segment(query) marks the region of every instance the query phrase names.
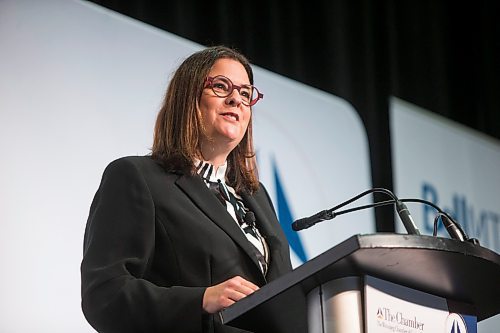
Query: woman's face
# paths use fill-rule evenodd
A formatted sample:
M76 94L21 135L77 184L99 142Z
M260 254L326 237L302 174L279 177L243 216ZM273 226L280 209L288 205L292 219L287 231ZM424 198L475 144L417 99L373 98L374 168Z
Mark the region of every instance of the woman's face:
M205 135L202 140L202 145L215 145L221 147L227 146L229 151L235 148L242 139L247 129L251 115L251 111L250 107L243 104L240 94L235 88L230 95L222 98L215 95L211 88L205 88L203 90L199 104ZM242 64L236 60L223 58L216 61L208 74L209 77L214 77L220 75L227 77L236 85L251 84L246 71Z

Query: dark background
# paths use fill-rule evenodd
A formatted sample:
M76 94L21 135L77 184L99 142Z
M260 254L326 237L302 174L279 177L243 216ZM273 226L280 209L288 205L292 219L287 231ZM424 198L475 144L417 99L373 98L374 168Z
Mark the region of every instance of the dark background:
M409 1L399 0L262 1L186 1L94 0L93 2L206 46L222 44L236 48L248 57L252 63L343 98L353 104L364 123L369 141L373 187L393 188L389 126L389 96L395 96L499 139L500 133L500 1L459 1L421 0ZM394 231L393 210L377 209L375 213L378 231Z

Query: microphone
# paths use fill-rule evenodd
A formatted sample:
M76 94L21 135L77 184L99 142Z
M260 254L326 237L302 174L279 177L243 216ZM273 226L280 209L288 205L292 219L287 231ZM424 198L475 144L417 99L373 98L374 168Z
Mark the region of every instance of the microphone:
M418 229L415 225L407 207L403 202L412 202L425 204L431 206L439 213L435 218L442 217L443 224L447 230L450 237L457 240L470 242L479 245L479 241L475 238L469 238L458 222L440 208L431 202L420 199L393 199L356 207L339 211L335 211L335 210L348 204L371 192L381 192L385 193L390 192L389 190L379 191L380 189L375 189L366 191L359 195L329 210L322 211L310 217L299 219L292 223L292 229L296 231L308 228L321 221L332 219L336 216L352 212L369 208L376 208L382 206L396 204L398 214L402 220L409 233L412 234L421 235ZM437 233L437 225L435 220L435 226L434 237ZM413 229L414 226L413 234L408 229Z
M335 217L335 213L331 210L324 210L320 212L313 215L309 217L303 218L297 220L292 223L292 229L295 231L306 229L314 225L319 222L326 220L332 219Z
M245 214L244 218L244 222L245 222L250 226L254 226L256 221L256 219L254 213L251 211L247 211Z
M377 192L386 194L393 199L386 204L392 204L396 203L398 214L404 225L408 233L411 234L420 235L420 232L413 221L406 205L399 200L390 190L383 188L372 188L336 206L329 210L324 210L310 217L299 219L292 223L292 230L297 231L302 230L310 227L319 222L331 219L340 214L335 212L336 210L349 204L368 194ZM363 208L377 207L369 205Z

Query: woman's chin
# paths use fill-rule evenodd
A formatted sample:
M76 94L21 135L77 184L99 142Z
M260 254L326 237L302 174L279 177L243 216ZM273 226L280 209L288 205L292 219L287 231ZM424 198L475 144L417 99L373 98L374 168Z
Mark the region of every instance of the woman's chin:
M222 140L226 141L227 142L236 142L236 145L240 142L243 137L242 133L238 130L226 130L219 132L219 133L218 137Z

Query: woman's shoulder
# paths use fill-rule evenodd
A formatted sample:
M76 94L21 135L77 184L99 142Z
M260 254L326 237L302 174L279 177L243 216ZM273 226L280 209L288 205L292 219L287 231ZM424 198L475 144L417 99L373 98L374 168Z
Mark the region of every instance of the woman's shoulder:
M159 166L159 163L153 159L149 154L144 156L126 156L118 158L112 161L108 164L107 168L125 168L129 167L144 168L148 168L155 167Z
M259 181L259 184L256 190L252 193L250 195L258 201L263 200L270 203L272 206L272 201L270 196L266 188L263 183Z
M105 169L104 174L115 173L134 173L147 174L152 173L165 172L164 168L163 168L159 162L154 159L149 155L144 156L127 156L118 158L109 163Z
M103 173L102 178L102 183L131 184L145 184L151 191L161 185L162 189L168 187L168 184L172 184L176 182L180 175L166 170L161 163L150 156L125 156L114 160L108 164Z

